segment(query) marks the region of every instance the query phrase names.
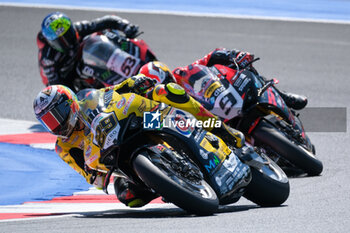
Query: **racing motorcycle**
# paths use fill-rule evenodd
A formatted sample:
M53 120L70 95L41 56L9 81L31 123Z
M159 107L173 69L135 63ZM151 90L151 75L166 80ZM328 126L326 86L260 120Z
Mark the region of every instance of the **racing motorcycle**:
M261 206L278 206L285 202L289 195L289 181L282 169L267 156L263 153L258 153L251 147L246 145L241 148L236 148L226 143L218 137L203 129L194 116L180 109L150 100L133 93L119 94L112 89L106 91L91 89L86 89L78 93L82 113L81 118L90 129L85 139L84 152L86 165L95 170L107 173L104 185L104 190L107 194L107 188L111 175L124 176L158 196L193 214L202 215L210 215L216 211L219 204L223 205L236 202L243 196ZM215 121L208 124L218 124L222 121Z
M144 40L140 39L131 39L127 38L116 30L106 31L103 34L95 33L86 37L82 44L82 55L77 67L78 78L74 79L74 86L77 91L87 88L101 88L117 84L121 82L125 79L136 74L141 66L151 61L157 60L155 55Z
M268 80L258 74L256 70L248 64L245 69L233 69L229 66L217 65L210 67L199 65L194 65L190 72L192 85L185 83L180 83L186 90L191 95L195 98L210 111L224 120L228 125L241 131L245 134L247 141L261 150L277 163L283 170L291 175L300 174L305 172L309 175L319 175L323 169L323 163L315 157L315 148L306 134L298 113L288 107L274 86L279 82L276 79ZM233 64L234 67L240 67L236 64Z

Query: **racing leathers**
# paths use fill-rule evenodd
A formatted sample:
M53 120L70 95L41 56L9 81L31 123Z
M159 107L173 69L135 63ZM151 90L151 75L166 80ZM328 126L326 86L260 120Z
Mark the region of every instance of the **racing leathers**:
M47 86L49 85L60 84L64 85L74 90L74 79L80 75L76 68L81 56L81 48L77 48L71 50L66 53L63 53L56 50L48 44L41 31L37 35L37 45L39 50L38 55L38 63L43 84ZM85 37L95 32L99 33L106 32L107 29L111 30L113 29L123 31L128 38L133 38L137 35L138 27L130 23L125 19L112 15L108 15L91 21L82 21L74 23L74 26L79 44L78 46L80 47Z
M224 65L230 68L235 72L239 69L247 67L253 72L257 73L255 69L252 65L254 59L254 55L247 52L243 52L235 49L229 50L222 48L217 48L202 58L187 66L175 68L173 71L173 74L178 84L185 88L186 92L190 93L192 96L196 96L196 92L193 87L193 81L196 77L192 69L194 65L201 65L205 66L210 67L216 64ZM307 97L299 95L282 91L276 89L289 107L299 110L303 108L307 105Z
M197 119L205 121L211 118L218 118L207 110L198 102L187 94L182 87L174 83L162 84L158 85L151 90L145 93L145 90L149 89L152 85L151 81L144 76L136 76L127 79L121 83L112 87L104 88L99 90L105 97L111 90L118 95L132 92L142 94L143 92L145 96L158 102L162 102L171 106L185 110L194 115ZM81 127L81 122L67 139L58 138L56 145L56 151L63 160L86 179L87 182L94 185L98 188L102 188L105 177L105 173L97 172L86 165L89 161L84 161L84 147L86 149L86 145L84 145L84 141L90 129L87 127ZM143 188L138 186L126 178L122 177L116 177L114 183L115 191L119 200L129 207L139 207L146 204L156 197L154 194ZM244 142L244 138L243 134L228 127L222 123L222 128L206 128L210 131L223 139L238 147L242 146ZM123 100L125 104L129 100Z

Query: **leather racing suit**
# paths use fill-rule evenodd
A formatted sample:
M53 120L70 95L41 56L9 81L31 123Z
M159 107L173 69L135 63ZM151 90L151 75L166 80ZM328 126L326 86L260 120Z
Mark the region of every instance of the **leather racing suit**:
M98 188L102 188L105 175L104 173L96 172L86 166L84 159L84 139L86 136L86 132L90 129L84 128L73 131L69 138L65 139L59 138L56 143L56 151L62 159L81 175L85 178L88 183L92 184ZM174 83L168 83L167 85L159 84L150 91L146 93L146 97L153 100L167 104L174 107L188 111L199 120L203 120L204 121L211 118L218 118L207 110L198 102L186 93L182 87ZM132 182L124 178L116 178L114 183L116 195L120 201L130 207L139 207L146 204L156 197L154 194L137 186ZM234 142L236 147L241 147L244 142L244 138L243 134L222 124L222 128L207 128L206 130L210 131L220 137L224 140ZM137 76L130 78L115 86L101 89L99 91L106 93L111 90L119 94L135 92L134 86Z
M137 31L137 27L126 20L114 15L109 15L90 21L82 21L74 23L74 26L80 47L79 51L70 51L67 53L62 53L56 50L49 45L43 36L41 30L37 35L37 45L39 49L38 58L39 69L43 84L47 86L49 85L60 84L64 85L76 91L77 90L74 85L74 80L81 75L81 73L78 67L81 56L81 49L84 38L94 33L104 33L115 41L119 41L121 43L117 34L112 33L112 29L123 31L128 38L134 38ZM123 50L131 55L135 55L136 51L135 50L136 45L131 42L125 43L123 41ZM152 53L142 62L147 62L155 59ZM126 78L124 78L118 82L120 82ZM115 81L118 78L114 77ZM131 28L135 30L130 30Z
M189 65L188 66L175 68L172 72L178 84L180 84L190 95L195 97L199 101L204 105L206 103L201 101L201 97L196 95L196 91L199 91L194 89L194 83L197 77L194 71L193 66L197 64L205 66L210 67L216 64L224 65L231 68L230 72L225 71L224 74L219 73L229 79L235 75L237 71L237 66L233 63L236 62L240 69L245 67L248 65L249 69L254 73L257 73L255 69L251 63L254 59L254 55L248 52L244 52L237 50L228 50L224 48L217 48L200 59ZM288 106L296 110L303 109L307 104L307 97L300 95L279 90L275 87L276 89Z

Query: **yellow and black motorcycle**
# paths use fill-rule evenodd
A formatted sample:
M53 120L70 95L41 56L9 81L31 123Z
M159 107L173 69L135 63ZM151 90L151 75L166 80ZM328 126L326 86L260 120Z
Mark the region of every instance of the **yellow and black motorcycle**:
M202 215L208 215L214 213L220 205L228 204L236 202L243 196L261 206L278 206L285 202L289 195L289 181L284 172L272 161L266 155L256 153L252 147L246 145L239 149L227 144L220 138L202 128L202 124L210 124L214 127L222 122L199 122L190 114L182 110L143 97L133 93L119 94L112 89L104 89L98 90L90 89L81 91L78 95L83 97L80 102L82 112L81 117L90 130L86 132L84 151L86 164L92 169L107 173L104 186L105 193L112 174L125 176L137 184L142 185L155 194L161 196L166 200L191 213Z

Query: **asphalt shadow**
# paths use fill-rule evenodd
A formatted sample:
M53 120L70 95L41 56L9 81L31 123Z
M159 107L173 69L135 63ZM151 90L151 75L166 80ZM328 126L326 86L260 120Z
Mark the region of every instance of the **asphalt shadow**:
M144 209L140 210L136 209L111 210L105 211L84 213L80 213L80 214L73 217L77 218L91 218L96 219L101 218L105 219L124 218L195 218L215 216L227 213L238 213L243 211L247 211L252 209L267 208L279 208L286 207L286 205L282 205L277 207L261 207L257 205L251 204L253 205L231 205L219 206L218 210L212 215L206 216L200 216L191 214L180 208L175 207L167 208L156 208Z

